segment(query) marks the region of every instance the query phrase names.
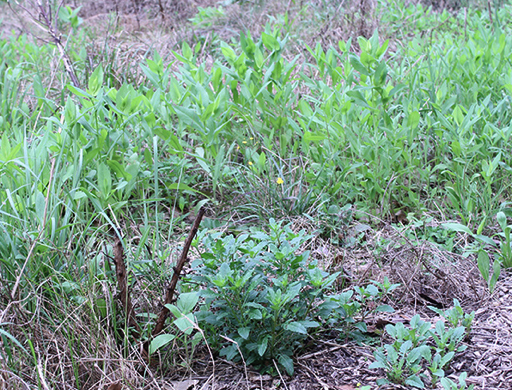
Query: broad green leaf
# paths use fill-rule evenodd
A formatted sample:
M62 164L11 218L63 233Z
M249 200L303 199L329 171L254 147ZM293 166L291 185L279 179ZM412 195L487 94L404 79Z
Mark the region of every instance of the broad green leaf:
M369 75L368 71L364 65L361 62L357 56L353 55L351 55L350 58L350 62L353 68L359 72L360 73L367 76Z
M370 370L371 369L375 369L380 368L386 369L387 367L383 362L379 361L375 361L369 365Z
M262 41L266 48L271 51L278 51L280 48L279 42L277 41L275 37L264 32L263 32L261 36Z
M489 287L491 292L493 292L495 286L500 275L501 271L501 266L499 261L495 260L493 263L493 274L489 283Z
M489 281L490 259L488 254L485 250L480 250L478 254L477 262L479 270L482 276L486 282L490 282Z
M175 135L171 135L170 137L169 144L169 152L172 153L180 153L184 150L179 140Z
M65 120L67 124L71 126L74 122L76 118L77 109L74 103L70 97L68 97L66 101L64 113Z
M193 53L189 45L185 42L183 42L182 47L182 51L183 57L190 61L192 59L193 55Z
M424 383L421 380L418 376L414 375L413 375L406 379L405 383L412 386L417 388L424 389L425 387Z
M312 328L319 327L320 325L317 321L303 320L301 321L297 321L306 328Z
M39 223L43 223L44 217L44 212L45 208L46 200L44 196L40 191L36 191L35 196L35 209L37 217L39 221Z
M176 336L171 334L163 334L156 336L151 342L149 348L149 353L150 355L171 342L171 341L175 339Z
M370 107L364 96L360 91L357 90L347 91L347 96L348 96L354 99L354 101L357 105L365 107L370 108Z
M152 155L149 149L147 147L144 151L144 159L147 164L151 166L153 165L153 162Z
M181 312L175 305L171 304L165 304L165 307L176 317L181 317L182 313Z
M233 63L236 61L236 55L233 49L230 47L226 45L222 45L221 49L222 53L228 61L228 62Z
M443 367L454 357L455 353L456 352L450 351L452 352L449 352L441 358L440 365L442 367Z
M304 134L304 140L307 142L319 142L325 139L327 137L323 134L318 133L314 133L307 131Z
M258 354L261 356L263 356L265 353L267 349L268 343L268 337L265 337L258 346Z
M266 163L266 155L264 151L263 151L259 154L258 159L258 167L262 172L265 167Z
M387 66L385 61L381 61L375 71L374 79L376 80L374 82L375 86L379 87L384 86L386 79L388 71Z
M418 126L420 118L420 115L418 111L414 111L410 113L409 114L407 121L407 125L412 129L414 129Z
M90 98L94 97L85 91L70 84L69 84L65 87L67 87L69 91L73 93L75 95L81 97Z
M8 161L8 156L10 155L11 147L8 136L8 132L3 132L1 141L0 150L0 160L7 161Z
M99 189L101 194L104 199L108 198L110 193L112 184L112 180L110 170L108 166L104 163L99 163L98 167L97 176Z
M114 160L109 160L108 159L107 164L110 168L116 175L119 178L123 178L128 181L132 180L132 175L130 175L118 161Z
M164 140L167 140L171 135L171 133L167 130L161 127L158 127L153 129L153 134L157 135L159 137Z
M183 314L187 314L191 312L193 310L197 303L199 298L199 294L196 292L191 292L187 293L181 293L176 304L178 308Z
M72 196L73 199L75 200L79 200L84 198L88 196L82 191L75 191Z
M239 335L245 340L247 340L250 334L251 327L244 327L242 328L238 328L237 330Z
M307 334L307 329L300 323L295 321L284 325L284 328L293 332L303 334Z
M93 73L90 75L88 85L88 93L94 96L96 96L98 93L103 84L103 77L104 75L103 70L101 65L97 66Z
M186 314L188 315L183 315L172 322L180 329L180 330L186 334L191 334L194 328L195 320L194 315L192 314Z
M167 184L167 188L171 190L188 191L195 192L193 193L198 193L206 197L206 195L199 191L194 189L187 185L183 183L172 183L168 185Z
M496 214L497 220L502 230L505 231L507 226L507 220L506 216L504 212L501 211Z
M473 234L470 229L466 226L458 223L443 223L441 226L445 229L454 231L459 232L463 232L469 234L469 235L473 235Z
M280 355L278 359L280 365L285 368L286 371L290 376L294 374L294 366L292 358L286 355Z
M263 318L263 315L261 311L257 309L251 309L253 310L249 310L249 317L250 319L259 320Z
M394 312L394 308L389 305L380 305L374 310L377 312Z

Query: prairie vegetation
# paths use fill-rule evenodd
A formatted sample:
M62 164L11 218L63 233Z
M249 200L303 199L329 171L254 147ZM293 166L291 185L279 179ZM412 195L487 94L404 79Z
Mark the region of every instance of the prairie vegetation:
M0 388L13 389L330 388L353 389L389 388L500 389L510 384L512 362L510 328L512 245L511 231L512 41L512 6L506 1L411 2L406 0L286 1L193 1L31 2L0 2L0 201Z

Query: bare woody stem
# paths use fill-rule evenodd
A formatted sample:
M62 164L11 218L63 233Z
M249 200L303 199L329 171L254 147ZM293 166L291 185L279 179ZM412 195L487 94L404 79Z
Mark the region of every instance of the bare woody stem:
M132 304L129 292L129 287L127 281L127 275L126 266L124 260L124 253L121 240L116 236L113 250L114 252L114 261L116 269L116 274L118 285L120 291L119 294L121 302L126 314L127 322L128 326L134 328L135 332L134 336L138 338L141 331L135 316L135 312Z
M155 336L159 334L163 330L165 322L169 314L169 309L164 305L173 303L174 293L182 270L187 260L187 257L192 241L196 234L202 219L206 211L204 207L201 207L195 219L194 223L185 243L180 257L174 269L174 272L171 281L166 290L166 295L163 308L162 309L157 320L156 325L153 331L152 335Z

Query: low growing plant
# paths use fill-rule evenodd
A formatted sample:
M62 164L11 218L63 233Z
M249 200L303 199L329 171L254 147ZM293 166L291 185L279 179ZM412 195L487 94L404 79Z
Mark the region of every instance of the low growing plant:
M411 320L410 328L406 328L402 322L395 325L390 324L385 327L386 331L395 341L391 344L387 344L383 347L376 350L374 354L376 361L371 364L369 368L383 368L386 372L386 379L382 379L378 381L379 385L390 382L409 385L416 387L422 388L423 383L420 378L421 364L423 359L430 361L431 357L431 349L426 345L426 341L429 335L431 323L422 321L417 314Z
M170 333L164 333L157 336L151 341L149 348L149 354L150 356L155 352L161 349L170 343L178 341L186 350L188 357L192 357L194 349L201 339L201 333L192 334L197 327L197 320L193 313L194 309L198 303L199 295L197 292L181 293L175 305L167 304L166 307L170 310L174 317L173 324L178 330L178 334ZM192 349L189 351L190 346Z
M390 306L382 303L385 297L393 290L399 286L398 284L391 284L386 277L382 283L374 281L370 284L364 287L357 286L339 294L333 295L330 299L333 304L333 321L339 326L338 330L340 331L342 336L360 339L364 337L363 335L367 330L365 319L370 314L376 312L391 312L395 310Z
M458 384L447 378L441 378L441 385L443 386L444 390L472 390L474 387L474 385L467 386L466 382L467 372L462 372L458 379L459 383Z
M431 306L427 306L439 315L446 319L449 325L454 328L461 326L463 326L468 334L469 333L475 316L475 312L473 311L470 313L465 313L460 305L460 303L457 299L452 300L454 301L453 307L444 311L441 309Z
M460 345L470 328L474 313L464 314L458 301L454 299L454 307L445 311L436 309L434 310L448 321L449 327L445 326L444 320L438 320L433 330L432 324L421 320L418 314L410 320L410 327L405 327L403 323L386 326L386 332L393 338L394 342L377 349L374 354L375 360L369 368L383 368L386 373L386 378L378 380L379 385L390 382L408 385L418 388L426 387L421 377L430 377L431 386L435 387L440 379L443 384L444 374L444 369L448 367L456 352L464 351L466 346ZM425 375L424 370L428 370L431 375ZM460 322L464 326L458 326Z
M239 359L241 351L245 363L262 370L274 371L274 363L290 374L294 371L292 356L297 349L303 346L308 337L321 329L323 324L327 324L336 305L328 298L331 288L339 273L329 274L321 270L314 260L309 259L309 251L299 250L311 237L304 232L294 233L289 225L283 227L274 220L270 220L270 234L255 230L248 234L222 237L220 233L203 234L201 259L194 262L195 271L190 281L200 284L203 302L197 316L201 328L205 330L205 336L209 344L228 359Z

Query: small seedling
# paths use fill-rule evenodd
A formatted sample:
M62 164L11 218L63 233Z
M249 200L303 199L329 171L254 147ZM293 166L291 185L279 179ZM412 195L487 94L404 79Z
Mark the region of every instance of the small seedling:
M464 314L458 301L454 300L454 308L444 311L431 308L448 320L450 325L447 329L443 320L437 321L433 330L431 322L422 321L417 314L411 319L409 328L402 323L386 326L386 331L394 341L392 344L387 344L375 351L374 356L376 360L371 364L369 368L381 368L385 370L386 378L379 381L379 383L386 383L390 382L408 385L419 388L425 388L422 378L428 376L420 372L424 369L430 371L431 384L434 388L438 382L444 380L444 369L448 367L456 352L464 351L466 347L461 344L466 335L466 329L470 329L474 313ZM464 325L458 327L459 323Z
M464 312L458 300L454 299L454 303L453 307L444 311L441 309L431 306L427 306L432 310L445 319L449 325L453 328L460 326L464 326L466 333L469 333L475 316L475 312L473 311L470 313L464 313Z
M457 384L451 380L447 378L441 378L441 385L443 386L444 390L473 390L474 386L474 385L467 386L466 382L467 374L466 372L463 372L459 377L458 381L460 382Z

